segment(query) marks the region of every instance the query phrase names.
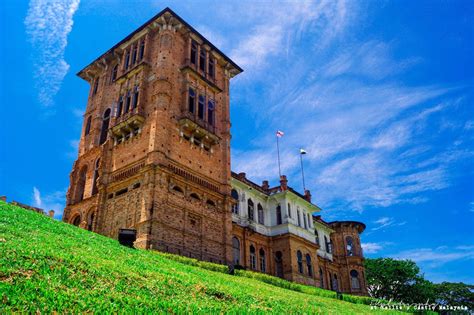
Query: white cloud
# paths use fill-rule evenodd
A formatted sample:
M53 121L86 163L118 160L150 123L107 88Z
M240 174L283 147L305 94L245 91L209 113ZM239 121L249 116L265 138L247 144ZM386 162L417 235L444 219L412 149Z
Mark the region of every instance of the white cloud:
M67 37L72 29L73 21L73 16L78 8L80 0L64 0L58 1L36 0L30 0L28 12L24 22L26 27L26 32L32 45L35 70L34 71L35 86L38 91L38 98L42 105L48 107L54 104L53 99L60 89L61 84L70 67L64 59L64 54L67 44Z
M370 230L375 231L382 229L394 226L401 226L406 224L406 221L400 222L396 222L394 218L384 217L372 222L378 225Z
M41 195L39 190L35 187L33 187L33 192L34 206L39 207L43 206L42 205Z
M451 248L447 246L442 246L435 248L422 248L414 249L403 251L397 254L391 255L391 257L398 259L407 259L412 260L418 263L425 263L428 267L433 268L438 267L445 264L453 261L462 260L474 260L474 247L470 245L464 245L462 246L458 246L455 248Z
M33 187L33 197L32 204L36 207L42 208L46 213L50 210L55 210L55 218L61 218L65 204L66 194L66 190L59 191L55 191L51 193L42 195L40 191L37 187Z
M470 212L474 212L474 201L473 201L471 202L470 203Z
M384 245L383 247L382 243L362 243L361 245L363 250L365 254L371 254L376 253L383 249Z

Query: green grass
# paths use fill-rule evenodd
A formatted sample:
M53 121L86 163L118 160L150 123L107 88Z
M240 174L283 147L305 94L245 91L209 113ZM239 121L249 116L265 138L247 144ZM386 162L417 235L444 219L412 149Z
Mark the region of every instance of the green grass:
M356 314L376 312L357 299L351 303L334 299L331 291L295 284L277 278L241 270L234 276L225 274L225 267L154 251L136 250L120 246L117 241L75 227L0 201L0 314L15 312L49 312L138 313L166 312L179 313L261 313L265 312L282 313L295 313Z

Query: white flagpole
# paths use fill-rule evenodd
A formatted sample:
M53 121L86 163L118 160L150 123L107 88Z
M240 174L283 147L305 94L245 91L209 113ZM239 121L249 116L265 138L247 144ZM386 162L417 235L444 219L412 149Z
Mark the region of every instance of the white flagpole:
M306 191L305 186L304 170L303 165L303 161L302 157L305 153L306 155L306 153L307 152L302 149L300 149L300 156L301 168L302 176L303 188L303 192L305 192Z
M278 162L279 176L281 179L281 170L280 161L279 146L279 137L278 135L276 136L277 140L277 150Z

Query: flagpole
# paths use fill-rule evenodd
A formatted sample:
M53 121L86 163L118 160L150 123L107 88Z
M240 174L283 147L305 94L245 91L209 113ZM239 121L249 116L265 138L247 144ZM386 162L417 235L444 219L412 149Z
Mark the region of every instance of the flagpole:
M278 162L279 176L281 179L281 170L280 161L279 146L279 137L278 135L276 136L277 140L277 150Z
M305 192L306 191L305 186L304 170L303 166L303 162L302 158L303 154L304 153L300 152L300 156L301 168L302 175L303 187L303 192Z

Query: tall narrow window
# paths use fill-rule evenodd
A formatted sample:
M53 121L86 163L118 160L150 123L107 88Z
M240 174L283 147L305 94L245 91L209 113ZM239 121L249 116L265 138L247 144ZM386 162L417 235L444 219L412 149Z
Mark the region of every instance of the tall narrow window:
M281 207L279 203L276 208L276 224L278 225L282 224L282 218Z
M87 217L87 229L88 231L92 231L94 219L94 213L92 210Z
M301 226L301 221L299 208L297 211L297 222L298 226Z
M260 271L265 272L266 272L266 261L265 252L262 247L259 251L260 265Z
M311 228L311 217L309 213L307 213L308 221L308 228Z
M124 67L126 71L129 67L130 59L130 52L128 49L126 55L125 59L125 63Z
M197 64L197 47L198 47L196 42L192 40L191 45L190 58L190 62L195 65Z
M90 133L91 123L91 117L90 115L87 119L86 125L85 128L85 135L88 135Z
M79 226L81 222L81 218L80 215L76 215L72 221L72 224L76 226Z
M123 107L124 99L123 95L120 95L118 103L116 116L119 117L121 116Z
M313 273L312 265L311 261L311 257L310 254L306 254L306 260L308 276L312 277Z
M124 114L128 112L130 108L131 102L131 92L132 91L128 90L126 96L125 106L124 110Z
M258 223L260 224L264 224L264 213L262 205L260 203L257 205L258 217Z
M76 185L76 191L75 198L75 202L79 202L83 200L84 199L84 195L86 180L87 171L87 167L86 165L82 167L80 171L78 181Z
M234 265L240 265L240 241L235 237L232 238L233 254L233 259Z
M99 171L100 157L96 162L95 164L93 180L92 195L98 194L97 193L98 191L97 180L99 176Z
M350 256L354 256L355 252L354 254L353 241L353 240L351 236L347 236L346 239L346 247L347 255Z
M133 47L132 57L132 61L131 64L133 65L135 64L137 60L138 47L139 46L135 44Z
M338 291L338 279L337 274L335 274L333 275L332 286L334 291Z
M252 244L250 247L250 265L251 269L256 270L256 253L255 248Z
M298 250L297 253L297 257L298 271L299 273L303 274L303 269L302 254L300 250Z
M143 60L144 56L145 46L145 41L143 38L140 43L139 58L140 61Z
M203 95L199 95L198 104L198 117L202 120L204 120L204 115L205 97Z
M208 115L207 120L210 125L214 125L214 115L215 105L213 100L209 100L208 103Z
M283 266L283 262L282 253L281 251L277 251L275 254L275 262L276 276L282 278L284 277Z
M289 202L287 206L288 206L288 214L289 218L292 218L291 210L291 206Z
M332 251L331 244L326 235L324 237L325 244L325 248L326 252L331 253L332 253Z
M324 288L324 274L322 268L319 268L320 285L320 288Z
M254 204L252 200L250 199L248 199L248 219L252 221L254 220Z
M99 78L98 76L95 80L94 84L93 95L95 95L97 93L99 84Z
M139 98L139 87L137 86L134 87L133 100L132 105L132 109L135 109L137 107Z
M350 271L351 283L351 288L356 290L360 289L360 282L358 276L358 272L356 270L352 270Z
M306 213L303 212L302 215L303 213L304 228L307 229L307 220Z
M117 64L113 67L112 71L111 80L111 82L114 82L116 80L118 72L118 64Z
M208 65L208 73L211 78L214 78L215 76L215 60L210 54Z
M315 229L315 241L317 245L320 245L319 234L318 235L318 230Z
M102 124L100 137L99 139L99 143L100 145L104 143L107 139L108 127L109 129L110 115L111 111L112 110L108 109L104 112Z
M239 197L238 192L234 189L232 189L231 194L232 200L233 198L235 202L236 203L232 204L232 213L238 214L239 212Z
M195 92L192 88L189 89L188 104L188 110L189 112L194 114L195 112L195 105L196 101Z
M206 52L201 46L199 58L199 67L204 73L206 70Z

